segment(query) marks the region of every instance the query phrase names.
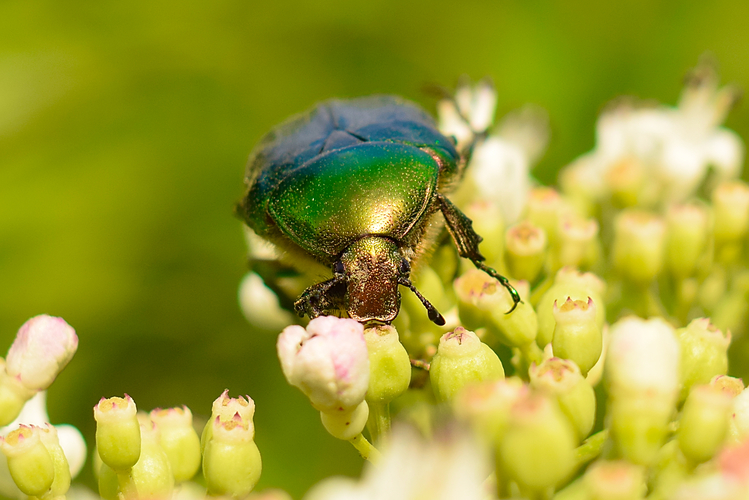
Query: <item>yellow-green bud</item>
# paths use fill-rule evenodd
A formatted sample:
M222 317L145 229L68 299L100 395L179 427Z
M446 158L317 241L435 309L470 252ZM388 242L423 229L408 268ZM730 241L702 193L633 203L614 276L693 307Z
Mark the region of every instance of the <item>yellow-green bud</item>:
M645 479L645 472L643 468L622 460L614 461L599 460L590 466L583 477L583 481L591 500L639 500L643 498L646 490Z
M67 459L58 439L57 429L47 422L40 430L39 434L42 442L47 449L53 462L55 473L53 482L47 495L52 498L58 498L65 495L70 487L71 479L70 467Z
M529 388L519 378L514 377L496 381L489 381L468 385L456 394L452 402L453 411L458 419L468 423L480 439L491 442L498 443L503 435L509 421L510 411L515 402L527 396Z
M540 390L556 400L560 408L576 432L578 441L581 441L590 434L595 421L596 405L596 400L593 388L585 379L574 362L554 357L544 361L539 365L533 365L529 372L531 387Z
M207 424L213 428L205 445L203 460L203 474L206 481L208 495L221 496L242 497L248 495L257 483L261 474L262 464L260 453L254 441L254 426L251 421L243 419L238 412L230 419L225 421L218 415Z
M15 377L10 376L6 373L4 360L0 357L0 426L4 426L9 424L17 418L25 404L37 392L27 388Z
M597 306L589 296L586 300L577 300L567 297L564 302L554 302L553 310L555 325L552 346L554 355L561 358L572 360L579 368L583 376L587 375L588 371L596 364L601 355L602 349L602 332L596 321L596 312Z
M711 379L717 375L725 375L728 368L728 359L727 352L731 339L730 331L725 333L710 323L709 318L699 318L692 321L687 327L677 330L677 336L679 341L681 354L680 371L680 380L682 385L681 400L685 399L693 385L709 383Z
M734 242L742 238L746 233L749 226L749 186L744 182L737 179L720 184L712 193L712 203L714 215L714 225L713 229L716 243Z
M159 431L149 419L143 417L141 429L141 451L139 461L132 467L126 484L120 483L120 493L127 498L132 491L140 498L168 498L174 490L174 478L167 455L159 443Z
M435 345L444 329L433 323L427 315L423 304L415 293L403 293L401 301L401 311L405 313L408 320L408 328L402 329L418 339L418 349L421 350L426 345ZM422 266L412 281L417 289L425 296L429 297L430 302L440 311L445 312L455 303L447 299L443 282L436 270L430 266ZM370 373L374 373L371 366Z
M558 237L559 223L560 217L564 211L564 202L559 194L555 189L547 187L535 187L530 190L528 198L527 211L526 218L536 226L543 229L550 246L555 245Z
M538 327L538 323L535 311L527 300L518 304L514 311L508 314L513 305L511 297L505 288L496 280L477 269L471 269L455 280L454 286L458 300L459 313L463 323L468 328L477 329L486 327L490 335L496 336L500 342L511 347L519 347L526 346L534 341ZM522 282L515 285L521 297L529 297L529 288L527 282Z
M561 218L558 234L558 241L554 252L556 267L568 266L577 267L589 267L597 261L600 252L596 238L599 230L597 222L593 219L585 219L573 214Z
M665 248L665 225L659 217L651 213L636 209L626 209L618 214L615 221L615 232L612 253L614 265L623 276L635 283L646 284L653 280L663 268Z
M159 430L159 438L161 446L168 457L172 473L176 482L186 481L192 478L200 467L200 440L192 424L192 413L185 405L180 408L156 409L150 412L150 417Z
M361 434L368 421L369 410L366 400L354 408L321 411L320 414L323 425L330 435L338 439L345 440L350 440Z
M727 432L732 399L730 394L710 385L701 385L693 388L686 400L682 413L677 437L681 450L688 459L695 463L702 463L713 457L725 440Z
M749 389L745 389L733 398L732 403L729 425L729 434L731 442L735 444L745 442L749 436Z
M616 161L610 166L605 175L607 186L611 194L614 205L621 208L637 205L643 196L643 188L646 178L644 166L641 160L633 156L628 156Z
M431 363L430 372L430 378L435 395L439 401L449 401L465 386L472 383L491 380L500 380L505 376L502 364L497 355L485 344L481 342L474 332L469 331L462 327L458 327L452 332L446 333L440 340L437 352Z
M364 336L368 349L370 372L368 389L365 397L368 402L388 403L407 390L411 379L411 368L409 356L399 339L398 333L395 328L389 325L379 325L365 329Z
M708 233L708 214L703 206L695 203L672 205L668 210L666 218L666 262L670 272L676 277L682 279L693 274L700 258L706 249Z
M532 395L516 403L512 410L509 425L498 448L498 474L504 473L514 480L524 489L539 492L558 484L569 476L575 464L573 455L576 442L575 433L555 403L543 395Z
M94 416L97 423L96 434L96 443L99 454L103 462L117 472L128 470L136 464L140 456L141 450L141 431L137 416L137 409L133 400L126 393L125 398L113 397L108 399L102 398L94 408Z
M507 229L505 241L507 251L506 258L510 274L516 278L533 282L539 274L543 266L546 257L547 239L544 230L528 221L522 221Z
M55 464L47 448L42 442L40 434L41 428L34 426L21 425L18 429L12 431L6 436L0 440L0 448L6 457L11 477L19 489L25 494L31 496L41 496L50 490L55 476Z
M739 378L733 377L726 375L717 375L710 380L710 385L728 394L732 398L738 396L744 389L743 381Z
M595 304L604 304L602 297L605 291L605 285L602 280L592 273L582 273L572 267L564 267L558 271L553 284L543 295L536 307L538 319L538 334L536 341L539 347L543 348L552 341L556 322L554 315L554 303L563 304L567 299L587 301L590 297ZM595 307L595 319L597 327L602 328L605 322L605 307Z

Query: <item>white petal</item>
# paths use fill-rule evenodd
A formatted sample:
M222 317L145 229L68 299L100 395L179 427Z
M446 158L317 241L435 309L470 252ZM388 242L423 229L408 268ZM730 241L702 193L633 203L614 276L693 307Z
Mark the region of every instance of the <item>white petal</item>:
M722 128L718 128L709 136L705 144L705 154L707 162L717 170L721 178L737 178L740 174L744 159L744 144L740 137L734 132L730 130Z
M248 272L243 279L239 288L239 301L241 309L245 317L250 324L266 330L276 331L293 322L292 314L281 308L278 297L271 289L267 287L260 276L253 272Z

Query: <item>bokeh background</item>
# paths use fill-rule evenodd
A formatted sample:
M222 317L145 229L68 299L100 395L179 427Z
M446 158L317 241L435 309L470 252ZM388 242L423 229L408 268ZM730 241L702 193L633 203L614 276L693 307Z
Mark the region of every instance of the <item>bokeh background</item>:
M0 351L9 346L18 327L29 317L43 312L64 317L77 331L81 341L76 357L48 392L51 421L73 423L93 442L92 406L103 396L131 394L141 409L186 404L203 419L223 388L255 399L257 440L265 462L260 488L283 487L297 498L324 475L357 475L362 463L351 446L327 436L306 399L284 382L275 355L275 333L253 331L241 316L237 303L237 286L246 269L241 223L232 216L233 204L242 196L244 164L255 142L276 123L322 99L380 92L402 94L433 110L434 100L422 90L425 84L453 85L461 74L493 77L498 89L500 114L529 102L548 109L552 127L551 143L535 175L550 184L559 168L593 146L595 117L606 102L624 93L675 104L684 74L707 51L719 62L723 79L749 88L749 3L741 1L679 2L522 1L303 1L179 0L62 2L55 0L0 1ZM729 116L728 125L749 139L749 108L741 105ZM89 460L81 480L94 485Z

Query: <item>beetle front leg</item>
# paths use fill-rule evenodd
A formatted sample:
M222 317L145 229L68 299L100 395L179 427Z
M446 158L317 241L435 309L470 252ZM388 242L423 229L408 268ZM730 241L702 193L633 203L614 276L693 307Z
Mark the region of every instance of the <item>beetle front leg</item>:
M318 283L309 287L303 291L299 298L294 304L294 308L298 315L302 318L306 313L311 319L322 315L327 311L336 308L336 302L335 298L331 296L331 291L338 285L345 283L345 279L341 276L335 276L334 278Z
M497 280L508 290L513 300L513 306L507 313L511 313L521 301L519 294L515 288L510 284L508 279L498 273L492 268L482 262L486 259L479 251L478 246L483 238L475 232L472 226L472 221L444 196L437 194L437 198L440 204L440 209L445 219L447 228L458 250L460 256L468 259L478 268Z

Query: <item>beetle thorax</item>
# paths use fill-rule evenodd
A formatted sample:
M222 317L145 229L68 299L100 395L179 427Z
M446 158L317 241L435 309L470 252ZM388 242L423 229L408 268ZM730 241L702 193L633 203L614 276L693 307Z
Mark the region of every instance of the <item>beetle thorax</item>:
M400 296L398 290L399 265L403 258L395 242L383 236L366 236L356 241L347 248L341 258L347 278L346 307L350 317L360 322L377 321L388 323L397 316L400 305Z

